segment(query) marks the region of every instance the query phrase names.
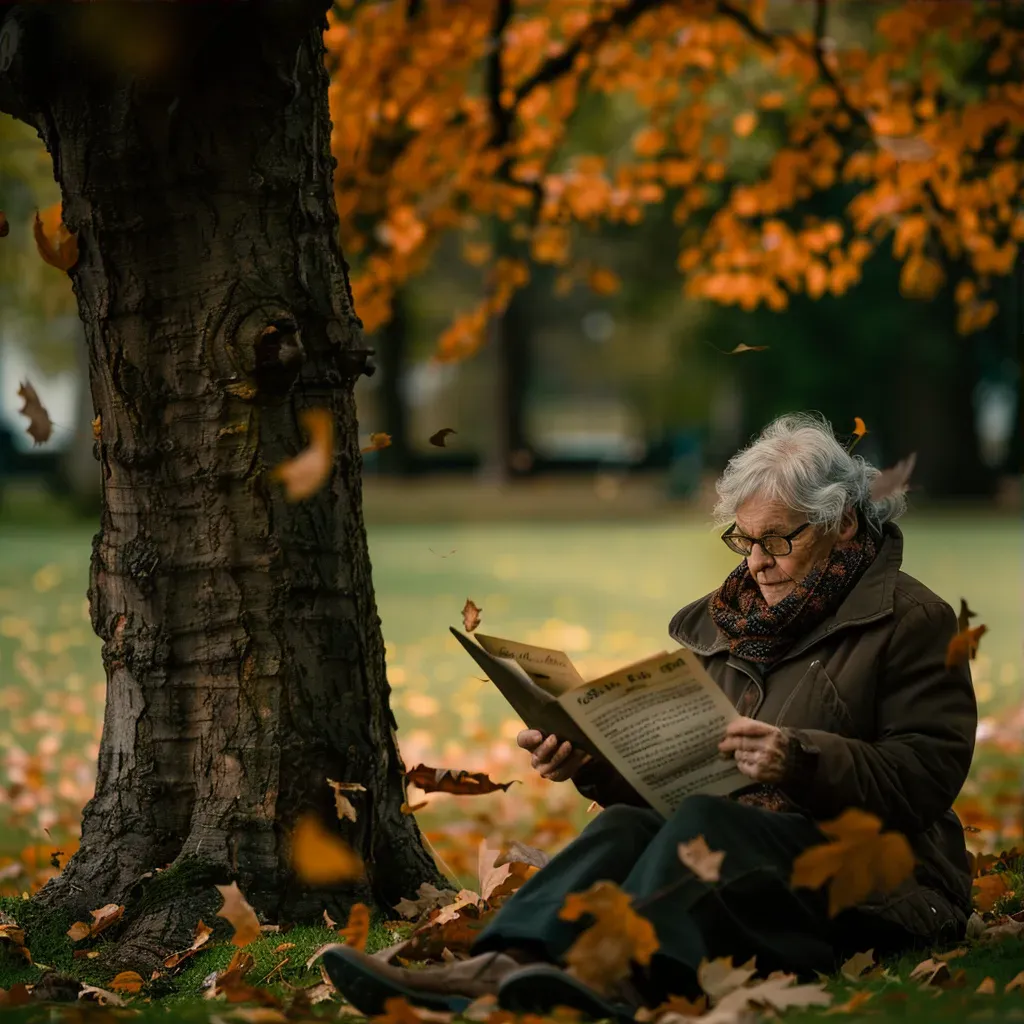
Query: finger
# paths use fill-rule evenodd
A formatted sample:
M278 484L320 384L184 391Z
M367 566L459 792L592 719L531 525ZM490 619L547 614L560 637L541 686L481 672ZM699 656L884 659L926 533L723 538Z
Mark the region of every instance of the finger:
M555 770L549 774L545 774L545 777L554 782L562 782L571 780L582 765L584 759L580 751L574 751L572 755Z
M767 723L744 717L740 717L730 722L726 729L726 736L766 736L777 731L775 727Z
M534 750L544 740L544 735L541 731L533 729L523 729L517 735L516 741L519 747L530 751Z
M556 750L548 762L549 768L556 769L562 765L573 753L573 747L568 741L564 741Z
M765 749L765 737L760 737L752 738L744 736L737 737L727 737L719 743L718 749L723 752L734 751L748 751Z
M548 763L552 755L557 749L560 742L558 738L553 735L549 735L545 739L534 751L532 759L532 766L536 768L541 765Z

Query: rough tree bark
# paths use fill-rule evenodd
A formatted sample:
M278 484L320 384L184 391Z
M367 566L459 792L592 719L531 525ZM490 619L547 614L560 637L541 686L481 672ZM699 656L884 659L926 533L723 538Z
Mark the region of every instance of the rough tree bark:
M357 898L388 906L438 875L413 819L400 811L405 793L361 511L360 460L352 389L363 359L333 204L326 75L322 62L323 0L269 0L244 4L34 5L0 14L0 108L35 125L52 156L68 227L78 234L79 260L70 273L89 345L92 400L101 419L102 519L93 546L89 599L107 676L107 700L95 796L84 811L81 849L37 900L80 916L110 901L127 905L118 957L137 967L187 943L204 902L221 903L211 884L235 879L265 921L313 921L326 906L335 917ZM318 891L302 887L288 868L288 834L297 816L312 809L368 862L366 884ZM265 471L305 446L296 412L314 405L332 410L338 437L330 483L310 500L290 505ZM356 824L338 823L327 778L363 783ZM88 21L116 7L118 23Z

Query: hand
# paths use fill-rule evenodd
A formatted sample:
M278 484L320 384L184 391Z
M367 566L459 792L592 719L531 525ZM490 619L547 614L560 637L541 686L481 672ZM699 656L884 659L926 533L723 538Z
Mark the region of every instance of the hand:
M525 729L517 734L517 743L519 747L532 752L531 763L541 777L558 782L570 780L589 758L585 752L574 749L568 741L561 741L553 734L546 737L538 730Z
M756 782L774 784L784 781L789 778L792 767L792 748L789 736L778 727L746 717L742 717L732 721L727 727L725 736L717 748L726 756L733 754L739 770Z

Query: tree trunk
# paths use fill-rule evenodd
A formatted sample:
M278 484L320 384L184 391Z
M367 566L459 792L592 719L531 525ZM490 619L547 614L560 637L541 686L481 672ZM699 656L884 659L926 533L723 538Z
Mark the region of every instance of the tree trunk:
M101 418L102 518L93 546L89 599L107 676L107 699L95 795L84 811L81 849L37 898L81 916L110 901L127 905L117 958L138 967L188 942L200 911L208 922L221 901L212 884L235 880L264 921L314 921L326 906L337 917L356 899L388 906L438 875L413 819L400 811L405 792L361 510L360 461L353 397L361 340L337 238L321 35L325 3L282 2L239 5L116 5L119 33L136 28L156 47L88 48L88 19L102 16L103 4L22 13L14 60L0 71L0 106L36 124L53 158L68 227L78 235L79 258L71 274L89 346L92 400ZM317 891L302 886L289 869L288 835L298 815L311 810L367 860L366 884ZM266 471L305 447L296 413L312 406L331 410L337 434L331 477L321 491L302 503L289 503ZM328 779L361 783L357 823L338 822ZM123 65L127 53L157 56L141 70Z

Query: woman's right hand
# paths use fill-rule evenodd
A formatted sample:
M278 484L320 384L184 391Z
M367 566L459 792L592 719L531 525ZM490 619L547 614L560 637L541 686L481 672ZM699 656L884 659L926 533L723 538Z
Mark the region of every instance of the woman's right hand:
M584 763L590 759L586 752L574 749L569 741L562 741L553 734L546 737L538 730L526 729L519 732L517 736L518 746L532 753L531 764L541 777L552 781L561 782L570 780Z

